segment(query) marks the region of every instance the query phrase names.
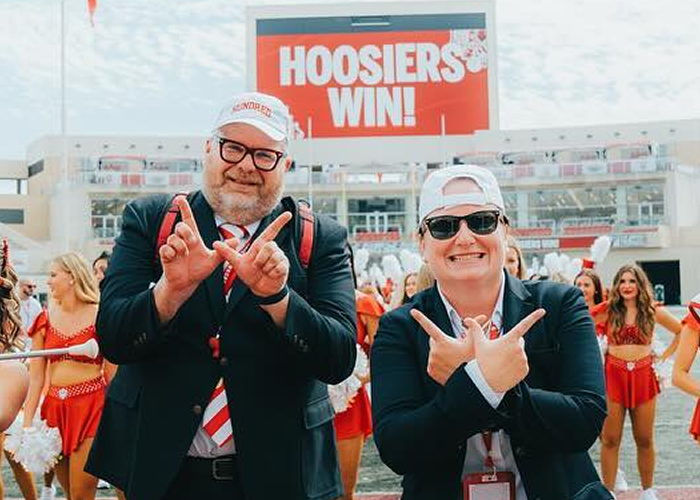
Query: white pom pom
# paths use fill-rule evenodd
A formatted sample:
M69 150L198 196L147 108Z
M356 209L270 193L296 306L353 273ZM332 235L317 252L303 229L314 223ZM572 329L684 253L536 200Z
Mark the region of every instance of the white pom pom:
M564 270L564 274L567 279L572 283L582 268L582 260L579 258L574 258L568 263Z
M403 275L403 271L399 262L398 258L392 254L387 254L382 259L382 267L384 275L389 278L395 283L399 283Z
M369 273L370 277L374 283L380 287L384 286L386 282L386 278L382 272L378 265L374 264L369 268Z
M328 386L328 390L330 401L336 414L347 410L351 406L353 401L362 385L361 379L366 377L369 373L369 362L367 357L359 345L356 345L357 351L356 363L352 374L346 379L338 384Z
M544 266L547 270L547 276L553 276L561 272L559 255L554 252L545 255L544 260Z
M605 235L597 238L594 242L591 247L591 258L596 264L600 264L604 261L608 254L611 248L612 244L612 240L609 236Z
M423 263L422 258L417 254L405 249L401 249L399 257L402 266L406 274L413 273L417 273L420 269Z
M22 465L27 470L36 474L44 474L53 468L57 461L62 450L62 446L61 437L58 429L49 427L43 421L39 421L33 428L25 428L22 434L20 446L14 454L14 459Z
M357 250L354 254L354 265L356 274L361 275L366 269L367 264L369 261L370 256L368 250L362 248Z
M19 448L21 443L23 415L21 411L9 428L5 432L4 449L13 456Z

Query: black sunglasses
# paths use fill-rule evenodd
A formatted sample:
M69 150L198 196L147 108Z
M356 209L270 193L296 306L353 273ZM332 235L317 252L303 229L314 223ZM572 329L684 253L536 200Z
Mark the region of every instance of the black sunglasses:
M448 215L438 216L426 219L421 229L421 235L425 233L425 227L429 231L433 238L440 240L446 240L455 236L459 231L462 219L466 222L467 226L471 232L480 236L491 234L497 229L499 221L502 216L498 210L486 210L476 212L463 216L456 216ZM503 215L503 219L507 224L507 219Z

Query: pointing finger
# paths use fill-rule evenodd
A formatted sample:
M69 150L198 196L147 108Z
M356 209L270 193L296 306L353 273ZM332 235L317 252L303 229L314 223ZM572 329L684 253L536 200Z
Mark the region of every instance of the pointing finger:
M540 308L531 313L510 330L503 338L507 339L516 340L521 338L530 330L532 326L540 320L546 313L545 309Z
M254 254L263 246L268 242L274 240L282 229L292 218L291 212L284 212L279 216L267 227L265 229L254 242L249 251Z
M443 341L449 338L444 332L427 317L420 311L416 309L411 309L410 313L416 322L417 321L430 337L433 340L438 341Z
M184 197L179 197L175 199L175 203L178 207L180 211L181 217L182 222L188 226L194 233L198 238L200 235L197 224L190 206L186 198Z

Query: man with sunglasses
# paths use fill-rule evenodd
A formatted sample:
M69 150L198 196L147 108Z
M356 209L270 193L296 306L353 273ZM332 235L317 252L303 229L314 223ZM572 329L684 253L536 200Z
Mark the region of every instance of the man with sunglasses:
M42 308L40 303L34 296L37 286L34 280L27 278L20 279L19 287L20 309L20 314L23 326L25 332L29 330L37 316L41 313Z
M108 391L100 427L86 470L123 489L129 500L269 499L332 500L343 494L333 434L333 415L325 384L340 382L352 373L355 361L355 298L346 245L346 231L330 218L314 214L311 230L307 214L302 224L297 201L282 197L285 173L292 163L287 148L290 119L286 106L275 97L258 93L239 94L224 106L204 147L203 189L175 199L165 196L136 200L125 207L122 230L110 261L110 270L102 285L102 299L97 324L102 352L121 366ZM155 243L168 210L178 210L180 219L162 247ZM313 234L310 262L302 263L300 241ZM303 239L300 225L306 225Z
M575 500L600 500L612 498L599 479L587 452L598 436L606 413L603 373L593 324L580 291L571 286L547 282L519 281L504 270L508 221L500 188L492 172L478 166L456 165L433 172L423 184L420 200L419 248L436 281L435 287L415 295L410 303L383 316L372 351L372 394L375 440L384 463L404 477L402 500Z

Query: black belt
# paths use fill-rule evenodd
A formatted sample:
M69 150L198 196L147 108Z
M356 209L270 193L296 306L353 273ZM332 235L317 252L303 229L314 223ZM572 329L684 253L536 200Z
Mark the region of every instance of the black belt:
M189 473L197 475L199 477L209 477L218 481L230 481L238 478L238 472L237 461L235 455L229 455L216 458L187 457L185 467L189 469Z

